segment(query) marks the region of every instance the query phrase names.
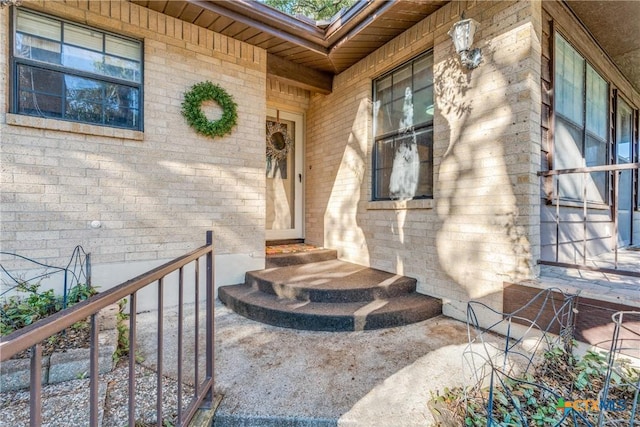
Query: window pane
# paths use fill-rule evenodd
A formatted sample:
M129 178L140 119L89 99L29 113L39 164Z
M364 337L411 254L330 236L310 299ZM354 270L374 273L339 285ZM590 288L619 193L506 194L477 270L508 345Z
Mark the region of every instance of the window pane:
M584 73L584 60L560 35L556 34L556 57L555 82L556 86L555 93L555 105L556 111L578 124L583 125Z
M101 66L100 72L105 75L125 80L140 82L141 80L141 74L140 63L115 57L105 56L104 60L105 62Z
M628 104L621 100L618 100L618 108L616 132L616 138L617 142L616 147L617 155L616 164L632 163L632 124L633 118L632 111Z
M386 78L376 81L374 87L374 112L373 116L375 121L375 137L391 131L393 127L391 123L391 108L390 104L392 99L392 89L391 85L392 81L391 76L387 76Z
M431 196L433 184L432 157L432 134L430 129L416 132L409 132L399 135L393 139L384 140L376 142L376 198L385 198L401 200Z
M431 123L433 120L434 109L433 90L433 86L429 86L414 93L413 98L414 113L413 111L415 125L417 126L422 124Z
M119 127L138 127L138 120L139 90L121 85L110 84L106 86L105 123L106 124Z
M124 39L106 34L105 45L105 49L106 53L135 61L141 61L141 46L139 42Z
M418 185L415 197L429 197L433 195L433 136L431 128L418 132L416 135L416 139L418 151L418 156L420 160L420 164Z
M557 116L555 130L555 146L554 169L558 169L577 168L585 166L582 151L582 130L569 121ZM560 197L579 200L582 198L582 177L578 174L560 175Z
M375 198L380 198L389 199L389 180L393 163L393 158L395 150L394 138L384 140L377 141L375 147L375 167L374 165L375 181L374 185L375 191Z
M65 76L66 90L66 104L65 117L73 120L94 123L102 123L102 100L104 96L104 88L102 83L87 79L70 76Z
M412 66L408 65L393 73L393 99L395 100L404 98L407 89L412 90L412 76L411 67Z
M139 100L138 89L82 78L66 76L65 80L67 84L67 102L66 117L73 120L95 123L107 124L112 126L125 127L136 127L138 123L138 106Z
M41 69L20 66L18 69L18 113L46 117L62 117L62 99L63 83L61 74Z
M59 21L38 15L27 12L23 9L18 9L17 22L17 32L35 35L55 41L61 41L61 24Z
M587 167L603 165L607 164L607 146L606 141L588 135L585 142L585 161ZM606 201L606 188L607 172L597 172L589 174L587 185L587 200L589 201L603 203Z
M55 64L59 64L61 59L61 45L56 42L27 35L21 34L16 34L15 47L15 55L18 57L30 59Z
M606 141L596 137L589 135L587 135L585 146L585 163L587 167L593 166L606 165L607 163L607 146Z
M103 33L74 25L68 23L64 25L64 43L82 47L88 49L101 52L103 51Z
M555 150L554 169L578 168L585 166L582 151L582 130L574 124L561 117L557 117L555 129Z
M414 77L414 90L417 91L424 88L429 87L433 85L433 57L429 55L415 61L413 69Z
M103 55L100 53L68 45L63 45L63 65L72 69L95 73L99 74L103 74Z
M586 112L586 129L603 139L607 138L608 97L608 89L606 81L600 77L591 66L587 66L586 87L587 85Z

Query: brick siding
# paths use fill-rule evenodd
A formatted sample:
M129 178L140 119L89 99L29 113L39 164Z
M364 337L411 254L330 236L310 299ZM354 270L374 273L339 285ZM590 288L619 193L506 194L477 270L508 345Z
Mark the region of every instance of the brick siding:
M58 265L68 259L74 246L80 244L91 253L96 264L162 260L175 257L204 243L205 230L214 230L216 254L242 254L264 259L264 167L266 98L266 54L263 50L127 2L27 1L22 7L44 12L101 29L142 39L144 43L144 133L69 122L8 114L8 40L10 8L0 9L0 100L0 129L2 140L2 250L14 252ZM213 139L200 136L187 125L180 112L183 95L192 85L207 80L220 84L238 103L238 125L229 136ZM89 223L101 220L102 228L92 229Z
M446 314L464 319L466 301L478 298L501 310L503 281L527 278L535 274L535 262L539 248L539 189L537 175L540 159L540 27L541 7L539 2L451 2L335 78L333 94L312 96L307 122L306 160L307 176L306 199L306 236L308 242L339 249L341 258L418 278L418 291L444 298ZM434 201L371 202L371 152L372 148L371 97L372 80L428 49L433 49L436 109L434 124ZM447 32L463 11L481 24L473 47L482 47L484 62L475 71L462 69Z

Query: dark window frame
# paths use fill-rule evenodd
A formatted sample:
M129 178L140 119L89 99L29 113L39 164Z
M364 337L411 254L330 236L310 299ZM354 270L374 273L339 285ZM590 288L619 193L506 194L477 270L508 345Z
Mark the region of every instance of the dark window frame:
M64 33L64 25L70 25L102 34L102 51L97 50L71 43L66 43L62 40L53 42L60 43L61 48L66 45L101 54L106 54L106 44L107 36L137 43L139 47L140 58L139 63L140 70L139 81L129 80L73 68L66 66L19 56L15 54L18 12L17 8L12 8L10 21L9 42L9 53L10 67L9 80L10 84L9 103L9 113L77 123L137 131L144 131L144 44L143 40L130 37L99 28L79 23L53 15L34 11L26 8L20 8L26 13L39 16L60 22L61 28L61 38ZM133 126L120 126L116 124L106 122L106 113L102 112L101 121L81 120L67 116L64 108L68 98L65 80L66 76L93 81L99 84L109 84L136 90L138 99L135 106L129 109L137 110L137 123ZM53 95L61 98L61 111L60 116L41 114L31 114L20 111L19 98L20 86L19 71L20 67L61 74L63 85L61 90ZM99 100L103 106L108 102L104 96ZM48 38L32 35L32 37L42 40L50 40ZM131 59L110 54L113 58ZM41 93L35 89L33 93Z
M556 164L558 160L557 143L556 144L558 119L574 129L580 131L581 143L580 150L585 166L594 166L585 164L588 160L586 155L588 138L597 139L605 144L606 150L605 157L606 165L613 165L614 145L614 139L611 134L611 116L613 109L611 98L612 82L592 64L589 60L562 32L555 30L553 34L553 67L554 95L553 112L555 116L553 133L554 137L553 149L554 169L557 169ZM583 74L582 79L583 88L582 101L582 124L576 122L571 118L559 112L556 103L560 97L558 93L558 83L556 78L557 66L557 46L556 39L557 35L581 57L583 62L582 67ZM587 111L588 71L589 67L607 84L606 125L607 132L605 140L588 129L587 122ZM610 191L612 183L607 175L604 180L603 201L587 200L588 205L593 207L602 206L609 206L611 202ZM575 198L560 195L560 201L565 202L577 202L582 203L582 196Z
M371 191L371 201L387 201L398 200L388 197L378 197L379 191L377 181L377 173L387 168L378 167L379 163L378 152L378 145L392 139L394 142L398 139L406 138L407 134L406 131L399 127L391 131L377 135L377 115L373 114L372 121L373 141L371 174L372 180ZM377 91L377 84L391 75L391 86L393 89L393 74L411 65L411 76L412 96L421 91L428 90L432 90L433 105L435 109L435 100L433 90L434 82L433 73L431 77L431 85L415 89L415 73L413 68L415 63L429 56L433 57L433 50L431 49L406 61L389 71L377 77L372 80L372 102L375 106ZM434 121L433 114L430 120L411 127L412 132L416 135L424 133L430 133L431 141L429 145L429 150L430 154L428 159L419 163L428 163L431 176L431 185L430 194L411 197L409 200L424 200L433 199L434 195L433 168L434 163L433 158L433 141ZM392 97L388 104L398 101L401 97L395 98Z

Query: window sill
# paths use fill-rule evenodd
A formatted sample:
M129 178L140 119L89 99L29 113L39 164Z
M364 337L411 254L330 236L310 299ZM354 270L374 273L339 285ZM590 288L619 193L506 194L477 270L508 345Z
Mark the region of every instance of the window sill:
M8 113L6 116L6 123L9 125L60 131L106 137L141 141L144 140L144 133L140 131L102 126L61 120Z
M397 201L399 200L379 201L371 201L367 202L366 209L371 210L402 210L425 209L433 209L435 204L433 199L420 199L416 200L405 200Z

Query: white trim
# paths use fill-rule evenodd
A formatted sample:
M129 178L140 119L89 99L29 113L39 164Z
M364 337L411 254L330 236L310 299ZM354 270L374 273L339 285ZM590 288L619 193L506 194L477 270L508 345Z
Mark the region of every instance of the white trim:
M267 116L278 117L295 122L294 148L295 156L295 169L293 178L295 183L294 192L295 203L294 210L294 228L285 230L265 230L265 238L268 240L293 239L304 238L304 187L305 183L304 164L304 115L300 113L285 111L269 107L267 110ZM301 175L302 179L298 179Z

